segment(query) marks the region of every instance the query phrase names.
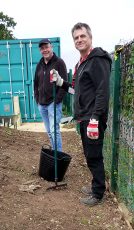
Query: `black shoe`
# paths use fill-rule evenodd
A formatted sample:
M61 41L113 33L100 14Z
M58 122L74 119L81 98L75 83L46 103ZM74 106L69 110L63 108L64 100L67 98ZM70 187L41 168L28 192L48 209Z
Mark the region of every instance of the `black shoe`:
M99 199L93 196L88 196L90 197L82 198L80 199L80 203L83 204L87 205L91 207L99 204L102 203L102 199Z
M83 186L81 189L81 192L85 195L92 196L93 194L93 193L90 187Z

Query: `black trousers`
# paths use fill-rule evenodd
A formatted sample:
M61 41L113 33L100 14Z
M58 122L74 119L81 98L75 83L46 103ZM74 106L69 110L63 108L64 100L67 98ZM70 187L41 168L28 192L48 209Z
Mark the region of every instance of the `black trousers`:
M105 191L105 172L104 167L103 156L102 152L103 146L104 132L106 128L106 123L99 122L99 139L97 140L92 140L87 137L87 126L89 122L90 121L81 121L80 124L80 131L83 147L84 153L87 163L89 169L92 175L92 183L91 187L92 191L95 196L95 197L100 199L102 198Z

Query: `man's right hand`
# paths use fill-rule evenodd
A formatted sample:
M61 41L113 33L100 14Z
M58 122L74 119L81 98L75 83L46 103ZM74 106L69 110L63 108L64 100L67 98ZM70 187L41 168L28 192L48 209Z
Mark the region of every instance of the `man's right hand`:
M90 119L89 123L87 127L87 134L88 138L92 139L95 140L93 139L98 139L99 137L99 133L98 126L99 122L95 119Z
M54 69L53 68L50 72L50 82L56 82L56 85L61 87L63 84L63 80L59 74L58 71L57 71Z

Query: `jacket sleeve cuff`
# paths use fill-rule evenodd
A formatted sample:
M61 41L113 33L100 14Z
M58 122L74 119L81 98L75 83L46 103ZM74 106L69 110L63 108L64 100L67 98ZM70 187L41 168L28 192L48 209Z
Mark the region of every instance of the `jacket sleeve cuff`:
M94 113L91 117L91 119L95 119L95 120L99 121L99 116L98 115L94 115Z
M69 82L65 81L63 81L62 87L67 93L68 91L68 89L70 85Z

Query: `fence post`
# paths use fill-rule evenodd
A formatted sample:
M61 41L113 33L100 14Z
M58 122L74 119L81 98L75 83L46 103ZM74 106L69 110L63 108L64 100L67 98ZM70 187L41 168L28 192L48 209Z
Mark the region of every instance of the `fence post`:
M67 113L70 115L72 115L72 95L68 93L67 98ZM69 70L68 78L68 82L72 83L72 69Z
M66 93L66 94L63 100L63 110L66 116L67 115L72 115L72 102L71 97L69 93ZM70 82L71 84L72 80L72 70L70 69L68 73L68 82Z
M111 188L112 192L116 192L117 190L118 171L118 158L119 150L118 152L119 144L119 128L120 106L120 102L119 97L120 99L120 79L121 75L120 66L120 56L121 46L115 46L115 69L113 91L113 114L112 137L112 157L111 174Z

